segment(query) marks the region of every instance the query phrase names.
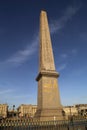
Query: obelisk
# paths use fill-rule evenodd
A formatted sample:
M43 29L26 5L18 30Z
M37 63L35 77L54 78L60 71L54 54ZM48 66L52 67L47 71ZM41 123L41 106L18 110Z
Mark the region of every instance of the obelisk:
M56 71L55 69L54 58L53 54L51 41L49 27L47 17L47 15L45 11L41 11L40 18L40 51L39 56L40 54L39 63L40 61L39 68L39 73L36 79L38 83L38 93L37 110L35 116L37 119L42 120L54 120L54 117L57 120L61 120L63 119L62 112L62 105L61 105L59 92L58 83L57 79L59 75Z

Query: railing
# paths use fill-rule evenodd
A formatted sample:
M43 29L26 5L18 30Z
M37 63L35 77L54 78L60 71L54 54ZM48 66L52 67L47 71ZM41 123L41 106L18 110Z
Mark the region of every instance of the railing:
M66 120L60 121L32 121L28 119L24 119L22 120L2 120L0 124L0 130L87 130L87 119L81 120L83 119L79 120L75 120L71 121Z

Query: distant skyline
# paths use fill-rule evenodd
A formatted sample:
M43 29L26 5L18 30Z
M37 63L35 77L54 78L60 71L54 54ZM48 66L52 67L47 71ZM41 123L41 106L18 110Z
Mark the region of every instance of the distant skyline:
M21 0L14 1L8 0L9 1L4 0L0 2L0 104L7 103L11 108L14 104L17 108L21 104L37 104L37 92L38 86L35 80L38 74L39 64L39 22L40 14L41 10L45 10L47 12L50 29L53 49L56 69L60 74L60 76L58 79L61 101L62 105L85 104L87 103L87 65L87 13L86 15L87 9L87 0L62 0L56 1L58 0L50 1L45 0L43 1L39 0L37 1L31 0L27 1Z

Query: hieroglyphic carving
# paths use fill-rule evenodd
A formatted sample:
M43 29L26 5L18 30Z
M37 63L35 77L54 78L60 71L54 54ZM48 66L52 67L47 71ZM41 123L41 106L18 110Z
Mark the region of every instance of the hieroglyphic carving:
M55 70L55 66L54 61L52 48L50 34L48 23L46 12L43 11L41 14L40 21L40 70L44 70L42 69L49 70Z
M54 94L55 90L58 91L57 80L54 78L50 78L52 77L48 78L50 77L46 78L48 77L44 77L43 82L43 93L44 91L45 95L49 95L49 99L50 97L51 99L55 98L57 91L54 96L53 92Z

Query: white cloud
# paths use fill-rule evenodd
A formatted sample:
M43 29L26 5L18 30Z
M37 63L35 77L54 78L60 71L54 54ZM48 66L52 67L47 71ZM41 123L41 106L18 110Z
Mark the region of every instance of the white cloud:
M64 70L66 68L67 64L65 63L63 64L59 67L58 66L58 71Z
M28 95L24 94L26 95L21 94L17 95L14 93L14 95L8 95L10 96L6 95L7 100L8 99L19 99L28 98L33 95L27 94Z
M84 44L86 41L87 43L87 32L82 32L80 35L81 40L85 42L81 42Z
M70 57L75 57L78 51L76 50L78 49L73 49L71 50L70 50L66 53L61 54L60 57L60 62L62 62L62 63L58 69L58 71L64 70L67 66L69 62L72 58Z
M76 55L77 53L77 49L72 49L71 52L72 55Z
M20 50L14 54L5 61L1 63L0 64L0 65L4 66L2 65L7 65L8 64L18 66L22 64L26 61L36 52L38 44L38 34L35 39L34 37L34 39L31 44L27 46L22 50ZM63 16L59 19L54 21L50 24L51 32L52 33L53 33L61 29L62 28L63 28L67 21L71 19L73 15L74 16L80 8L80 6L76 7L73 7L71 6L69 7L64 11ZM68 56L64 55L63 54L63 58L65 58Z
M78 12L81 7L82 6L75 7L77 6L72 7L74 6L70 6L67 8L66 9L63 13L63 14L59 19L55 20L50 23L50 29L51 33L54 33L58 31L65 26L66 23Z
M38 37L34 38L34 39L31 43L31 44L26 46L24 49L20 50L4 61L5 62L0 63L2 65L6 65L4 64L8 65L7 64L18 66L22 64L30 58L31 56L32 55L36 52L38 44Z
M8 90L0 90L0 94L5 94L10 93L14 90L10 89L6 89Z
M67 54L61 54L61 58L65 59L69 56Z

